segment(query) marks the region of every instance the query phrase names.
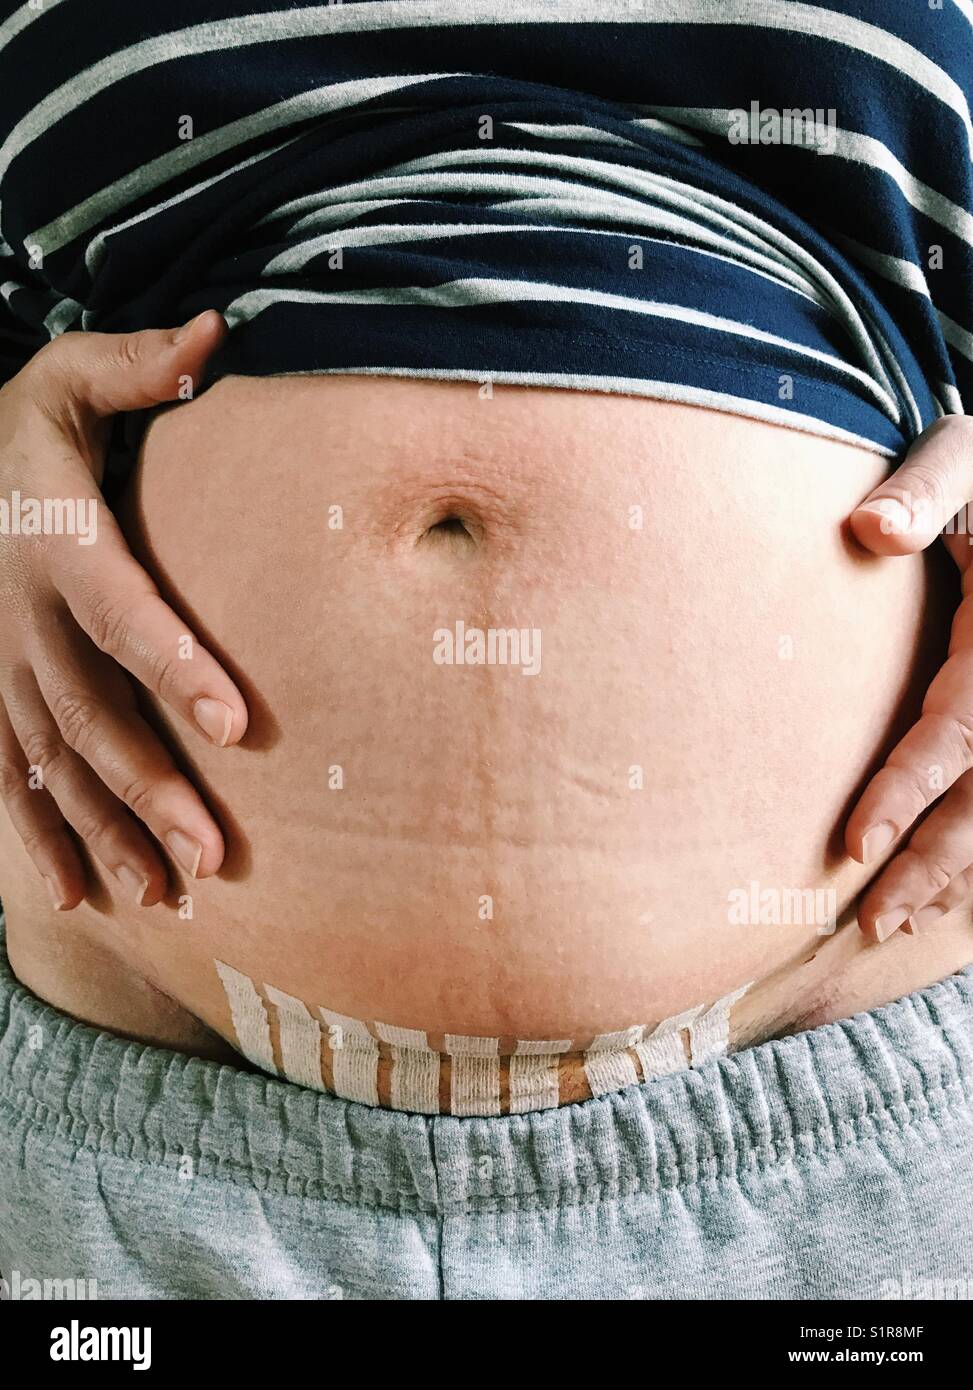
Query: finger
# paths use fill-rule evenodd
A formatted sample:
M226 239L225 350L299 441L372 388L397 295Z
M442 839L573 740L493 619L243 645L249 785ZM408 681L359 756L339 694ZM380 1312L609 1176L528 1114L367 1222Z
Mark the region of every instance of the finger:
M238 743L247 729L247 709L241 693L213 656L203 647L158 592L148 575L130 553L114 519L100 508L102 518L97 567L91 567L78 555L78 548L67 535L52 552L51 577L78 624L100 650L111 657L213 744L221 747Z
M973 766L973 649L954 650L931 684L924 700L921 717L893 750L882 769L871 779L849 818L844 835L848 854L865 864L875 861L922 813Z
M923 934L941 918L973 898L973 868L968 868L954 877L945 889L935 895L934 899L912 914L907 922L900 928L904 932L917 935Z
M45 660L34 667L37 684L64 742L91 767L103 784L146 825L189 875L202 878L215 873L223 862L224 846L221 832L195 789L176 767L168 751L138 713L128 681L110 661L99 654L65 614L59 628L48 627L44 635Z
M136 905L149 906L158 902L165 892L166 876L161 858L142 829L82 758L66 745L29 669L12 673L4 697L10 722L34 775L50 793L63 816Z
M190 381L195 387L211 354L226 336L227 324L216 310L207 310L176 329L151 329L121 334L77 332L64 333L36 354L29 366L40 405L48 396L59 403L55 415L71 405L85 416L102 417L121 412L140 410L178 398Z
M0 701L0 792L13 826L35 867L45 880L54 906L59 910L73 909L83 900L85 893L85 877L83 865L56 803L43 785L34 785L29 773L27 761L2 703Z
M864 894L858 908L859 925L865 934L876 941L882 941L901 928L924 907L939 898L954 880L973 864L973 775L968 774L961 778L914 833L905 849L894 856Z
M969 416L944 416L927 428L911 447L902 465L870 494L850 516L850 525L860 544L879 555L900 555L920 551L929 545L973 497L973 422Z

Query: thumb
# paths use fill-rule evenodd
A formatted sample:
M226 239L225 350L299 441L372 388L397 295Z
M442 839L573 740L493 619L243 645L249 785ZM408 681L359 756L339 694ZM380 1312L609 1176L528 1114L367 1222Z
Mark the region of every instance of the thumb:
M73 332L63 334L35 358L36 367L52 375L62 400L67 396L77 407L98 417L148 408L176 398L188 377L195 386L209 357L228 332L224 318L215 310L206 310L177 329L149 330L121 334ZM46 384L42 375L35 378Z
M927 428L912 445L900 467L873 491L851 515L850 522L855 538L867 549L879 555L899 555L917 552L927 547L973 498L973 417L953 415L940 418Z

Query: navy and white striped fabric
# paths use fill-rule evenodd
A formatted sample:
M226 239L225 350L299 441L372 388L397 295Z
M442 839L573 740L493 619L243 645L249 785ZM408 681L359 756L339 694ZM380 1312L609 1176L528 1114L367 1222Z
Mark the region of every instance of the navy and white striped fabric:
M857 441L896 455L935 417L973 407L973 0L370 0L278 6L257 0L0 0L0 376L10 376L43 341L67 329L118 331L176 324L206 306L223 309L233 330L214 364L213 378L227 373L372 372L605 390L694 402ZM773 112L822 112L826 142L739 142L740 113L755 109L773 140Z

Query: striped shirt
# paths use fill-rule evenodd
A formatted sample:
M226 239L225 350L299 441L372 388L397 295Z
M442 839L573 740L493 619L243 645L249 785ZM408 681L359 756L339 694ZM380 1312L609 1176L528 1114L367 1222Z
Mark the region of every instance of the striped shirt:
M973 0L374 0L276 5L264 0L0 0L0 381L14 373L42 343L68 329L119 331L177 324L207 306L222 309L232 329L210 375L355 372L546 385L641 395L706 405L900 453L932 419L973 407Z

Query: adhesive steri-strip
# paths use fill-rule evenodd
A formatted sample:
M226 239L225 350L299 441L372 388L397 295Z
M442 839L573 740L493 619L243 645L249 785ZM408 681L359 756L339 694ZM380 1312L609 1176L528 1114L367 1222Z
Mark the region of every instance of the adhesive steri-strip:
M638 1025L585 1040L512 1040L500 1054L500 1038L447 1033L441 1051L431 1045L428 1032L377 1021L370 1023L320 1006L314 1007L271 984L263 984L263 993L251 978L223 961L215 961L240 1051L263 1070L303 1086L332 1092L350 1101L426 1115L495 1116L555 1107L565 1100L599 1096L711 1061L729 1050L730 1011L752 985L743 985L710 1005L697 1005L650 1027ZM322 1049L331 1061L322 1067Z

